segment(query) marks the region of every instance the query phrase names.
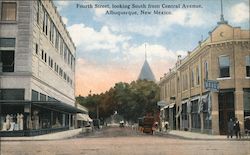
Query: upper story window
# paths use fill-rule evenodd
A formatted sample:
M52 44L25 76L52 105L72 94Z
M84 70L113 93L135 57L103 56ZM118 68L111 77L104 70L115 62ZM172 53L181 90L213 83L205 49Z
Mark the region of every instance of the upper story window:
M204 74L205 80L208 80L208 62L206 60L204 63Z
M36 12L37 10L36 15L37 22L39 25L39 18L40 8L39 10L40 6L40 2L41 1L37 0L37 8Z
M221 78L226 77L230 77L230 61L229 56L220 56L219 59L219 74L220 72L219 77Z
M4 50L0 51L0 72L14 72L14 67L15 51L14 52L15 44L15 38L0 38L0 47L6 48L9 50Z
M200 83L200 69L198 65L196 68L196 79L197 77L196 84L199 85Z
M17 6L18 5L14 2L2 2L1 20L6 21L16 21L16 17L17 11L16 12Z
M0 51L0 72L14 72L14 51Z
M246 57L246 77L250 77L250 55L249 55L247 56Z
M191 74L191 87L194 87L194 69L192 69Z

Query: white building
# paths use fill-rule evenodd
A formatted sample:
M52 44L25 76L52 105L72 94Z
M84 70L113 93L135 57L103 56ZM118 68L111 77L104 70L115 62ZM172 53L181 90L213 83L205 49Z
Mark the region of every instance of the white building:
M10 116L10 121L17 131L12 131L25 135L32 135L39 130L39 135L44 133L41 131L65 130L74 126L73 120L76 113L83 111L75 107L75 62L76 48L65 27L60 16L51 0L34 0L30 1L24 0L1 0L0 5L0 106L1 118L0 129L4 130L13 129L4 123L8 122L6 115ZM33 132L20 132L20 124L18 116L23 115L23 130L35 131ZM6 135L6 131L1 131Z

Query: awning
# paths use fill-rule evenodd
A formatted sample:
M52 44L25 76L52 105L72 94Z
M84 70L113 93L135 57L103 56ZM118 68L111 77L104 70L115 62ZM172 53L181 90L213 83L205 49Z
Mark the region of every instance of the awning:
M90 115L84 114L77 114L77 120L85 121L92 122L92 119L88 116Z
M63 112L74 113L81 113L86 112L73 106L69 104L64 103L59 101L33 101L32 100L31 105L41 106L41 107L53 109L58 110Z
M0 100L0 104L3 105L29 105L29 104L37 106L44 108L55 110L56 110L68 113L82 113L86 112L82 110L77 108L74 106L63 102L57 101L28 101L8 100L10 101L6 100L2 100L1 102Z

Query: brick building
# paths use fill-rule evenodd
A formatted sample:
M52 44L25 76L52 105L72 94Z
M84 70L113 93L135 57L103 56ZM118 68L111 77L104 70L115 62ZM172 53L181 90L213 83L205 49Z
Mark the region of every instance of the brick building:
M209 33L209 37L203 41L200 41L197 47L192 51L183 59L179 56L175 66L166 74L161 78L159 83L160 89L160 93L161 102L167 105L161 108L161 114L162 122L168 121L171 129L184 130L213 134L226 134L227 130L227 123L230 118L235 119L237 117L241 124L241 130L245 129L245 120L250 114L250 34L250 30L244 30L239 27L233 27L226 22L223 17L215 28ZM210 83L211 88L207 88L207 87Z

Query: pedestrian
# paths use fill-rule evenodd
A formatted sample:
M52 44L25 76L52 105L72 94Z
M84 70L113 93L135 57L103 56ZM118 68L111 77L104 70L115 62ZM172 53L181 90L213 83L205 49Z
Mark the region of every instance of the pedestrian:
M228 139L230 135L231 139L233 137L234 127L234 123L231 117L230 120L228 122L228 130L227 137Z
M238 119L236 117L235 119L234 127L236 138L238 138L236 139L241 138L240 128L240 124Z

